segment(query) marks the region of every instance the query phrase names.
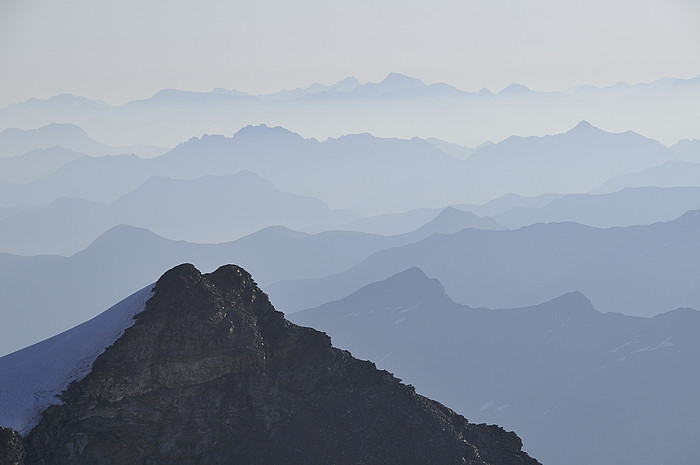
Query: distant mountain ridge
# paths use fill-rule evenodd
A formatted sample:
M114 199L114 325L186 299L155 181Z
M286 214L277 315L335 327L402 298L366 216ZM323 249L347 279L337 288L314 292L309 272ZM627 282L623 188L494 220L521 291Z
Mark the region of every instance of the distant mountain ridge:
M76 151L57 146L50 148L37 148L20 155L4 158L0 158L0 183L23 184L42 179L69 163L87 155Z
M634 172L674 159L670 149L657 141L649 139L630 131L620 134L609 133L596 128L586 121L582 121L564 134L540 137L524 137L513 136L503 141L477 150L467 161L471 169L490 179L494 179L498 170L501 176L495 181L510 188L502 190L501 195L509 193L531 196L552 192L563 193L581 193L594 189L607 180L624 172Z
M327 332L336 346L349 350L358 358L375 360L380 368L387 369L416 386L417 391L442 401L470 418L503 424L516 429L524 440L525 449L546 463L623 465L694 464L700 452L700 446L692 439L700 433L700 401L695 393L700 387L700 374L690 368L700 355L696 334L700 327L700 311L680 308L651 318L599 313L581 292L569 292L550 301L529 307L502 310L470 308L452 301L439 281L413 267L379 282L372 283L339 300L287 316L294 322Z
M595 193L608 193L617 191L626 188L649 187L665 187L669 188L678 187L700 186L700 163L695 163L683 161L670 161L660 165L648 168L639 172L618 176L607 181L592 192Z
M542 222L574 222L600 228L649 224L661 221L670 221L680 216L687 211L700 209L700 186L698 187L644 187L628 188L608 194L569 194L552 199L547 205L537 208L517 207L495 214L494 220L499 221L510 229Z
M356 134L320 141L303 137L284 128L262 125L244 127L232 137L206 136L191 139L159 157L143 160L125 155L73 161L40 181L20 186L0 185L0 207L21 203L45 205L61 196L108 202L128 193L151 176L190 179L207 175L231 174L244 170L252 171L286 192L318 198L334 209L355 211L365 215L392 213L417 208L434 208L452 204L483 203L509 193L528 196L553 193L584 193L596 188L609 179L638 171L678 159L678 154L658 142L631 132L618 134L606 132L584 122L562 134L540 137L512 137L498 143L481 147L466 159L458 159L428 141L417 139L380 138L367 134Z
M357 218L355 213L333 211L318 199L296 195L278 190L271 183L248 171L219 176L206 176L189 180L176 180L164 177L151 177L130 193L106 204L78 199L60 198L44 208L32 210L0 221L0 251L28 255L43 253L70 255L84 249L101 233L118 224L127 224L150 229L159 234L174 239L206 243L224 242L239 238L268 226L281 225L297 228L312 224Z
M700 248L696 247L700 227L700 211L693 210L672 221L648 225L601 229L573 223L535 224L521 229L500 231L467 229L452 234L434 235L412 244L376 252L359 264L340 273L322 278L277 282L268 286L268 293L282 311L290 313L341 298L372 282L382 280L409 267L417 266L438 279L456 301L478 307L516 307L544 301L572 290L584 292L601 311L643 316L649 316L680 307L700 308L700 294L693 280L700 270Z
M585 86L565 92L552 92L532 90L521 84L511 84L500 90L464 91L445 83L427 84L419 79L398 73L389 73L382 81L362 83L351 77L329 85L320 84L263 95L219 88L206 93L164 88L150 97L114 106L80 97L63 95L47 99L32 99L0 109L0 127L39 127L58 121L75 124L104 140L138 141L170 147L189 136L210 133L225 133L252 123L266 123L289 127L305 135L323 139L343 133L369 133L402 137L434 137L472 147L489 140L501 140L513 134L550 134L560 132L583 118L609 130L620 131L630 128L670 144L682 139L700 138L690 123L698 112L692 105L700 91L700 79L666 79L647 84L617 85L604 88ZM636 110L641 105L654 110L642 112ZM678 110L670 114L668 107ZM113 143L118 146L131 142Z
M95 156L115 155L125 153L135 153L140 155L151 156L159 155L167 151L159 147L144 145L139 145L119 147L111 147L92 140L83 129L73 124L65 124L53 123L36 129L28 129L8 128L0 132L0 159L19 156L37 149L49 149L58 147Z
M258 98L268 101L279 100L285 101L327 94L354 94L366 97L377 97L395 95L395 92L414 91L420 96L431 92L455 95L483 95L485 90L491 95L514 93L555 93L563 95L569 94L587 96L596 93L646 91L644 92L663 91L690 86L700 86L700 76L686 79L680 78L663 78L647 83L629 84L622 81L610 86L600 86L584 85L575 87L566 92L556 92L540 90L533 90L522 84L512 83L497 91L485 89L479 91L465 91L444 82L425 84L421 79L397 72L390 72L382 81L361 83L357 78L350 76L328 85L314 83L304 88L289 89L267 94L254 94L233 89L216 88L209 92L197 92L178 89L162 89L149 98L128 102L122 105L132 105L136 102L156 101L167 102L185 97L187 101L194 101L198 99L235 98L249 99ZM14 103L5 108L17 107L25 104L36 104L40 102L108 107L104 102L70 94L62 94L48 99L39 99L35 98L22 102Z
M25 184L0 184L0 207L4 207L8 217L0 221L1 251L24 254L48 253L69 254L83 248L100 233L120 222L148 228L166 237L201 242L218 242L231 240L267 226L279 225L312 231L327 229L363 228L362 223L348 224L365 216L376 216L417 209L436 210L450 204L486 217L496 204L509 204L508 193L515 193L513 206L542 206L547 196L586 192L621 173L633 173L644 167L654 167L677 156L670 148L634 133L612 134L583 122L564 134L541 137L512 137L496 144L481 147L466 159L457 159L426 140L379 138L365 133L320 141L305 138L282 127L252 126L241 129L233 137L211 136L190 139L162 156L144 160L133 155L76 158L44 177ZM616 226L671 219L686 210L697 208L688 191L677 190L676 205L669 191L656 191L648 190L649 209L643 208L637 216L623 211L619 219L591 218L589 225ZM216 214L221 211L237 212L233 206L248 205L232 180L223 191L218 181L247 170L274 186L256 190L250 205L263 205L256 216L247 215L250 225ZM71 201L57 200L64 197L111 204L100 213L96 205L87 215L74 207L70 214L72 234L59 236L51 232L53 227L61 228L56 206L67 207ZM537 221L581 221L588 224L583 205L569 216L550 215L545 207L537 212L512 213L508 225L522 226ZM293 196L307 197L307 211L297 218L264 201L276 189ZM160 193L161 204L181 203L179 218L174 217L175 207L155 216L150 213L161 211L153 203L147 213L144 206L156 192L142 186L152 186L150 179L170 178L170 194ZM203 178L216 173L207 199L203 197ZM233 196L232 208L224 206L212 211L214 203L223 203L226 195ZM25 205L45 208L23 213L13 208ZM197 195L178 194L175 189L193 188ZM41 236L44 248L37 248L32 238ZM195 197L210 208L192 207ZM494 228L472 220L471 226ZM490 207L475 205L495 199ZM76 200L75 206L85 206L89 203ZM560 202L576 203L571 196ZM129 199L133 200L130 208L122 207ZM53 151L41 157L61 155ZM209 228L197 228L197 224L208 224ZM670 205L665 214L661 205Z
M392 236L343 231L328 231L315 234L302 233L278 226L266 228L234 241L215 244L201 244L165 239L145 229L124 225L115 226L102 234L85 249L69 257L51 255L25 257L0 253L0 309L9 309L0 329L0 356L57 333L94 316L124 295L131 293L154 281L162 270L183 262L193 263L202 268L215 268L223 261L239 263L256 274L258 282L265 286L276 281L304 278L314 278L340 272L358 263L379 250L405 245L437 233L450 231L454 224L440 221L408 233ZM85 211L96 206L87 203L81 207ZM74 204L69 201L64 211L70 211ZM92 214L96 216L100 213L99 205ZM465 214L464 219L471 221L472 216ZM38 235L46 232L32 232Z

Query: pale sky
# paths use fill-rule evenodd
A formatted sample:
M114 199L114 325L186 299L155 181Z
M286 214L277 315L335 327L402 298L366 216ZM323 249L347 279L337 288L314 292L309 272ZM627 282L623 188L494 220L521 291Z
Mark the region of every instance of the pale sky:
M445 82L464 90L475 91L485 87L496 91L515 81L537 90L563 90L579 84L610 85L622 80L632 83L652 81L666 76L688 78L700 75L700 2L693 0L437 0L418 2L391 0L238 0L234 1L64 0L0 0L0 107L32 97L46 98L61 93L72 93L116 104L149 96L164 88L206 91L219 87L261 94L318 83L330 84L350 75L363 82L380 80L393 71L417 77L428 83Z

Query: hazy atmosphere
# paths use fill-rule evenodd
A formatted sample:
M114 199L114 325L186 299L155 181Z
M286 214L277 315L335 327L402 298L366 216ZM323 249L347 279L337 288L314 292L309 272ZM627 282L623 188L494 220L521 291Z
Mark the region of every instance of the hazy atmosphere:
M417 2L359 0L355 2L323 1L172 1L74 1L4 0L0 6L0 63L2 71L1 107L33 97L46 98L66 92L115 104L148 97L165 88L207 92L217 87L259 94L307 86L315 82L330 84L352 75L362 82L382 80L390 71L422 78L426 83L445 82L466 91L477 91L485 87L495 92L514 82L542 91L563 91L578 85L610 86L621 80L633 84L669 77L688 78L697 76L700 65L700 5L692 0L595 0L584 2L553 0L484 0Z
M215 1L136 2L0 0L0 465L210 464L214 463L556 465L697 465L700 461L700 285L700 3L693 0L643 1L482 0L421 2Z

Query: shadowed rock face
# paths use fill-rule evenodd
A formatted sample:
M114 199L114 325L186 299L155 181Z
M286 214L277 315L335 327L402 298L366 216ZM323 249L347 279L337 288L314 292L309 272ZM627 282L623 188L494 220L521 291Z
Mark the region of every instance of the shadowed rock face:
M521 450L520 438L495 426L474 425L441 404L423 397L385 371L376 370L375 364L355 359L347 352L332 348L326 334L292 324L276 311L246 271L230 264L204 276L191 265L180 265L161 276L145 309L131 328L95 361L92 372L80 382L71 384L64 394L64 405L50 407L26 441L27 464L213 464L236 463L277 464L437 464L538 464Z
M9 428L0 427L0 464L5 465L20 465L24 463L24 451L21 437L17 432Z

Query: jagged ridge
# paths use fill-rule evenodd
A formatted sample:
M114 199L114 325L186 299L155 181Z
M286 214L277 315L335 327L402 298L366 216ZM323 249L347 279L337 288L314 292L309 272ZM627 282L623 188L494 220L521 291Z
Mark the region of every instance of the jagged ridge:
M332 348L326 334L291 324L276 310L246 271L230 264L204 276L191 265L180 265L163 275L135 324L95 361L92 372L81 381L71 384L63 396L64 405L50 407L27 440L28 464L180 464L267 463L341 464L412 463L538 464L521 450L520 438L495 426L474 425L444 406L423 397L385 371L378 371L373 363L356 360L347 352Z

